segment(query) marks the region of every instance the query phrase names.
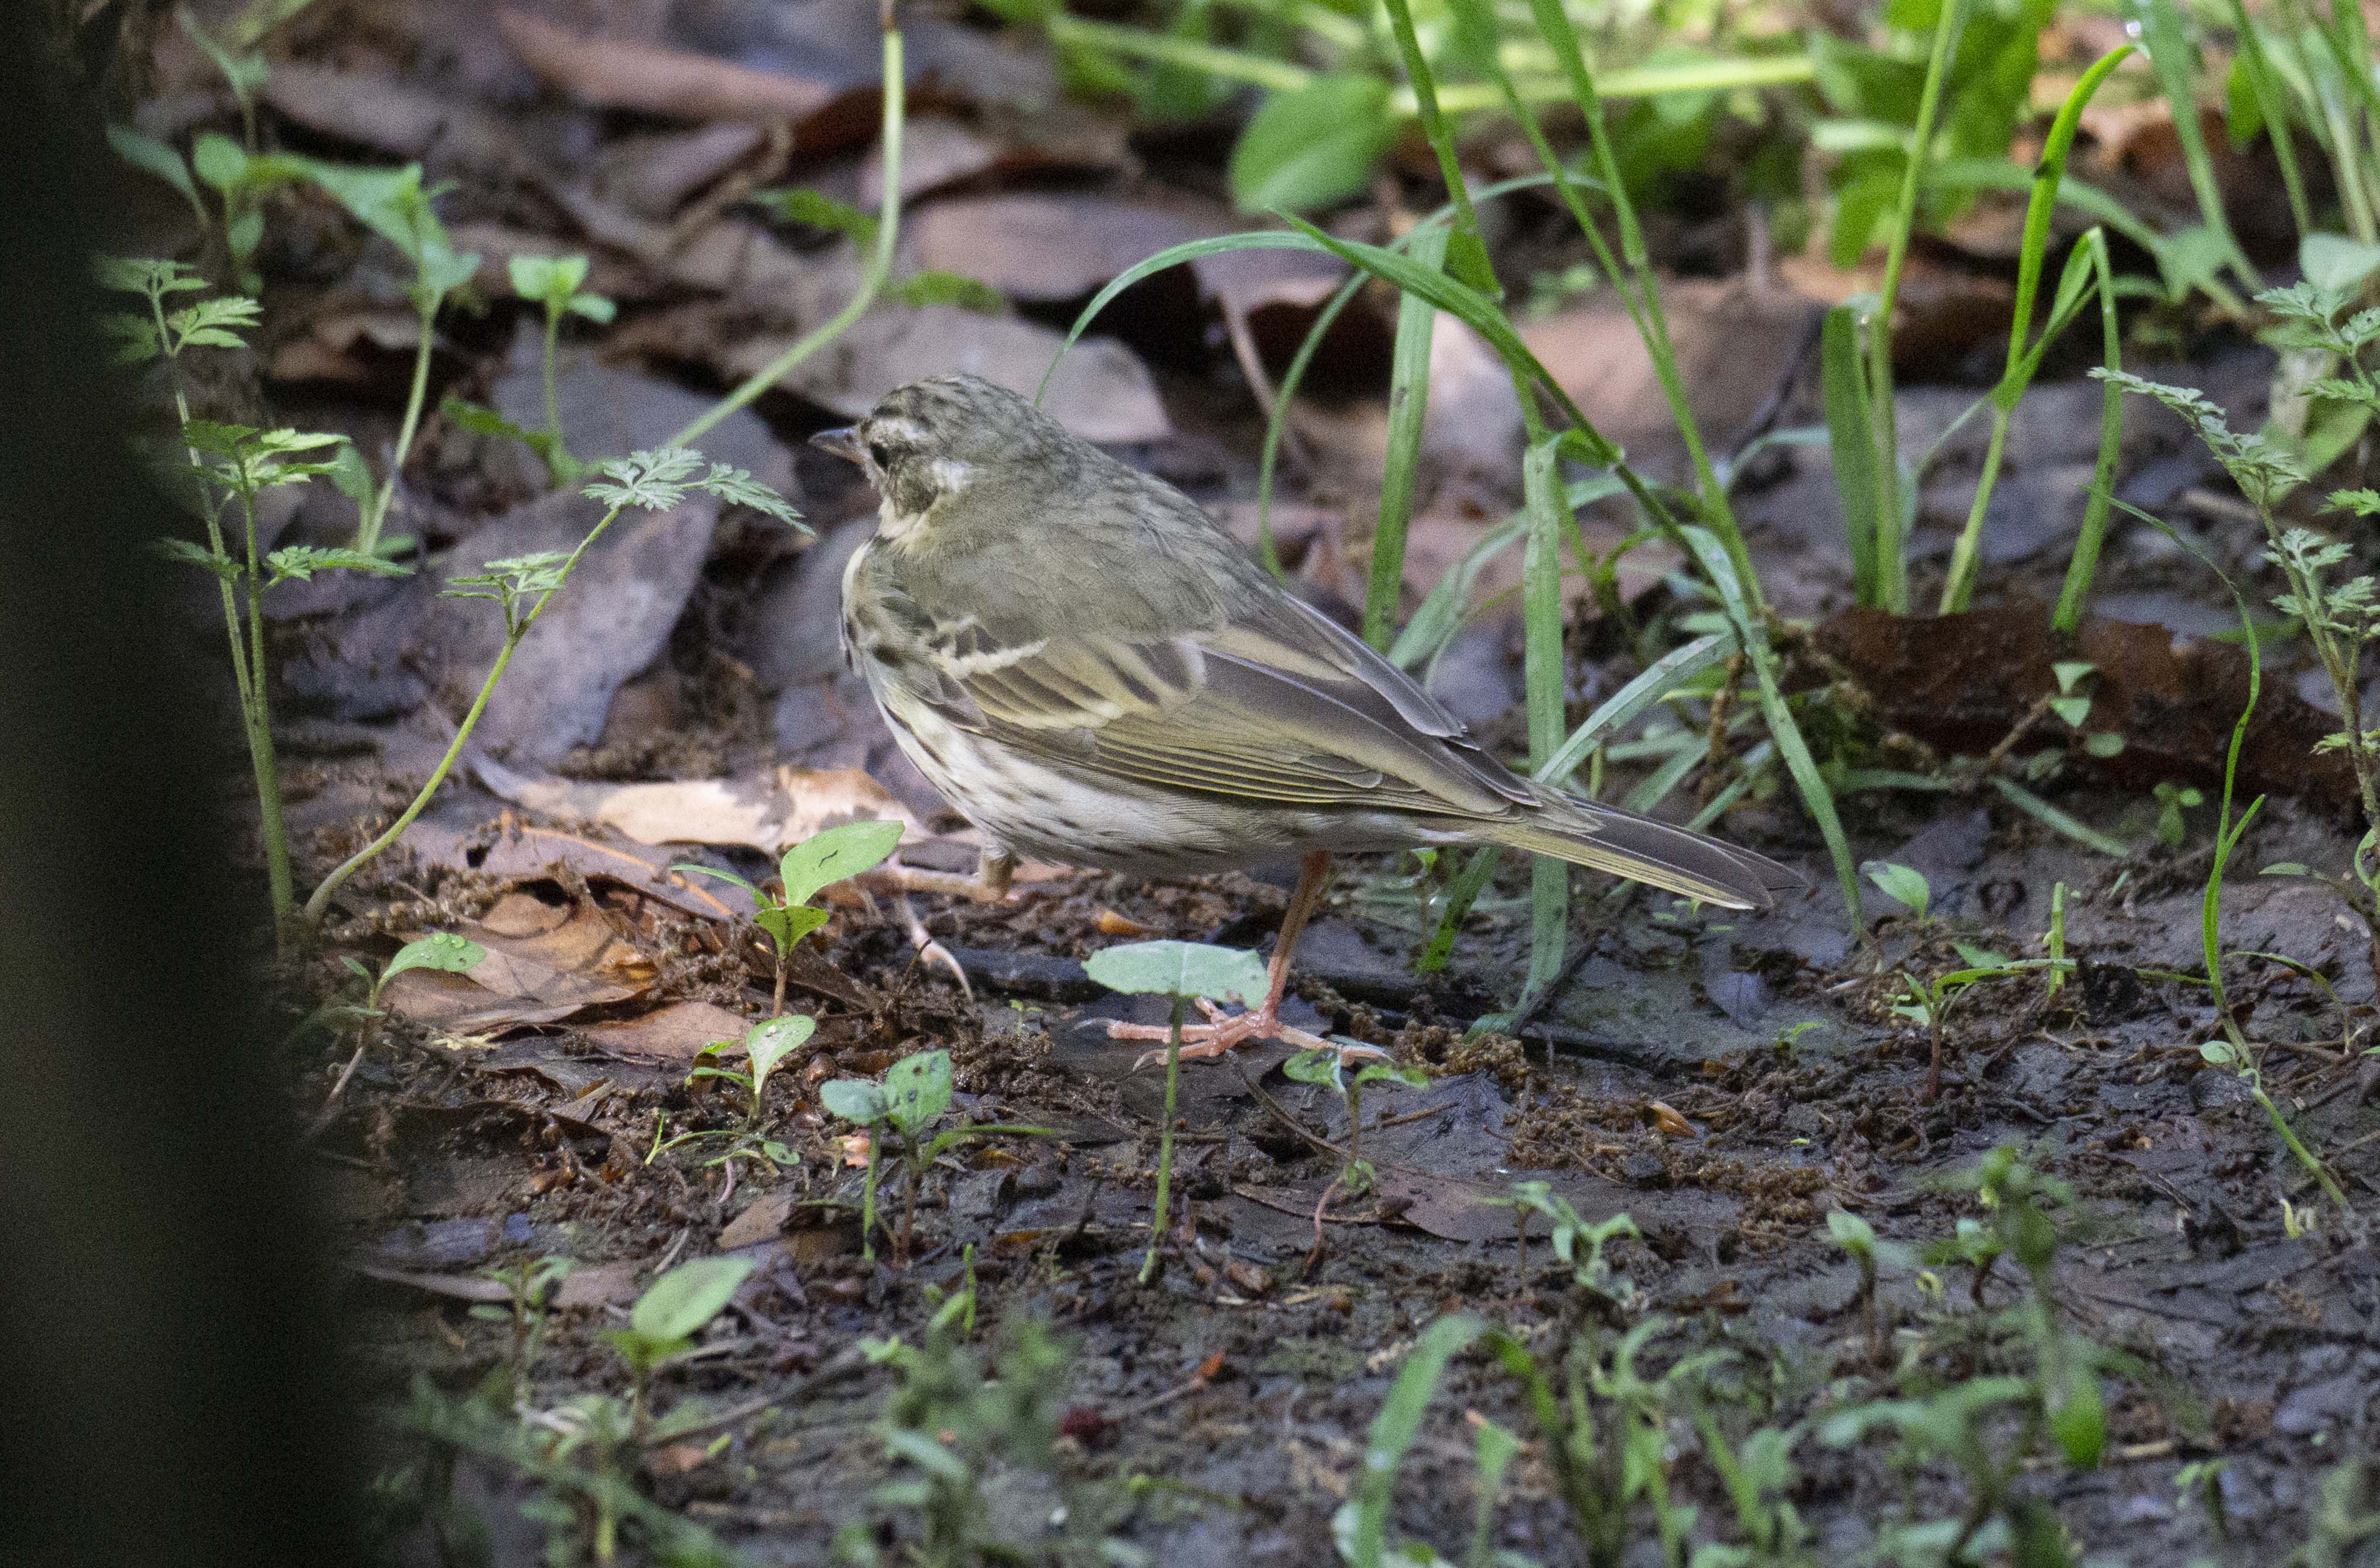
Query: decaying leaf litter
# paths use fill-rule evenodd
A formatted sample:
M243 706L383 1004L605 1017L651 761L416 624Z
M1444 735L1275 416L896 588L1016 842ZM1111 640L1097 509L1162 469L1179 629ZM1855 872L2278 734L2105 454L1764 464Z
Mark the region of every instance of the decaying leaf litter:
M440 591L450 577L570 549L602 512L565 467L673 446L721 392L876 288L878 303L695 444L794 501L814 538L700 490L621 517L518 641L514 666L409 831L327 899L321 942L281 975L294 1098L321 1162L353 1283L342 1298L385 1435L390 1538L409 1555L1378 1562L1384 1535L1546 1562L2276 1562L2369 1536L2362 1441L2376 1372L2360 1054L2374 1002L2370 936L2313 874L2351 866L2357 775L2317 753L2338 697L2263 601L2278 588L2242 485L2164 408L2134 399L2088 619L2051 638L2101 448L2094 308L2016 404L1977 514L1978 609L1929 608L1993 463L1985 416L1961 418L2002 372L2022 199L1950 211L1908 254L1779 245L1776 204L1724 182L1647 202L1668 337L1775 622L1779 693L1830 773L1865 905L1856 923L1780 763L1739 645L1615 735L1576 780L1620 799L1654 778L1812 886L1771 914L1719 915L1582 881L1553 983L1526 994L1530 880L1504 869L1463 920L1451 965L1418 973L1457 869L1405 860L1345 874L1303 952L1302 1025L1386 1049L1430 1079L1347 1100L1284 1050L1184 1070L1164 1234L1151 1234L1165 1077L1102 1022L1169 1004L1111 994L1084 966L1151 938L1259 948L1285 879L1154 886L1028 865L1004 905L941 893L917 873L965 873L978 847L897 752L836 646L835 596L875 500L800 440L904 380L962 367L1031 391L1086 300L1146 256L1255 225L1217 160L1226 134L1157 133L1117 101L1059 91L1091 33L901 18L916 69L896 187L907 206L880 276L871 249L888 176L874 10L314 3L235 91L212 53L255 7L124 36L141 67L116 118L198 176L146 185L125 249L179 257L263 307L249 349L175 358L192 418L347 436L387 497L326 482L260 490L256 549L343 548L361 504L409 541L409 577L329 569L274 586L258 627L295 880L307 890L382 833L452 746L507 620ZM1298 347L1348 274L1314 249L1214 252L1118 298L1057 368L1044 406L1208 503L1327 607L1359 616L1388 468L1414 465L1397 620L1434 627L1431 684L1502 756L1529 751L1520 533L1526 410L1496 348L1451 311L1402 320L1393 296L1354 293L1301 369ZM1655 482L1693 489L1655 357L1540 184L1481 204L1475 229L1512 291L1518 338ZM2259 265L2286 282L2301 259L2269 142L2226 148L2209 171L2245 256L2193 264L2179 239L2127 258L2204 293L2131 306L2132 370L2319 440L2325 408L2225 317ZM1575 725L1660 655L1729 624L1679 536L1635 541L1643 515L1590 493L1563 588L1562 710ZM1821 317L1884 282L1899 287L1897 449L1919 593L1858 595ZM2090 120L2082 171L2155 236L2205 217L2192 152L2152 87ZM261 159L384 166L418 160L443 221L456 307L421 310L419 255L343 210L336 184L278 176ZM1272 195L1332 212L1330 236L1364 244L1409 239L1446 190L1419 128L1366 148L1353 186ZM810 889L768 928L779 853L854 821L899 824L904 878ZM1548 1442L1503 1350L1453 1361L1413 1425L1463 1312L1534 1355L1597 1421L1596 1445ZM2233 820L2265 796L2221 889L2230 1025L2253 1038L2252 1082L2209 1001L2200 922L2236 720ZM609 303L546 321L515 262L584 254L566 289ZM1524 176L1534 154L1518 131L1484 121L1463 152L1476 178ZM2085 17L2042 44L2061 86L2118 40ZM1898 171L1853 142L1835 237ZM1257 454L1287 383L1277 498L1259 505ZM193 589L190 656L221 662L212 590ZM1415 363L1428 371L1417 432L1382 397ZM2345 1208L2276 1138L2272 1115L2321 1153ZM2222 578L2252 583L2253 658Z

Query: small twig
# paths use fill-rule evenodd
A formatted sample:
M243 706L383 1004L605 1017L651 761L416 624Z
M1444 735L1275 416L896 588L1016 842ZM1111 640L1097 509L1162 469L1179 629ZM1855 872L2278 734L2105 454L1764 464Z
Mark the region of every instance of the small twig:
M1985 755L1975 784L1980 788L1982 777L1994 772L2023 737L2044 718L2047 716L2058 694L2053 691L2045 693L2017 722L2010 731Z
M368 1038L358 1045L335 1081L321 1110L301 1136L300 1144L310 1144L335 1121L338 1100L358 1067L370 1044Z
M1710 702L1706 745L1706 758L1702 777L1697 786L1697 803L1706 806L1716 796L1728 757L1727 732L1746 658L1740 650L1728 659L1723 681Z
M1344 1182L1346 1171L1343 1167L1325 1187L1313 1210L1313 1244L1300 1271L1300 1279L1310 1279L1321 1262L1324 1251L1323 1220L1330 1201Z
M1245 1067L1234 1059L1234 1064L1243 1083L1285 1127L1318 1149L1328 1152L1339 1159L1342 1165L1353 1163L1354 1156L1350 1151L1311 1132L1297 1118L1247 1075Z

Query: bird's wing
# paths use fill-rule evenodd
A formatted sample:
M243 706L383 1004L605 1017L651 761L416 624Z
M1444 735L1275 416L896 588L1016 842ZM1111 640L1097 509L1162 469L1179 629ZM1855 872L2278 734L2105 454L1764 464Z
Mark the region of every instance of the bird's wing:
M931 679L916 683L947 721L981 732L1055 765L1140 784L1284 806L1405 810L1430 816L1498 817L1535 799L1527 784L1483 757L1456 719L1393 665L1327 618L1285 594L1254 597L1228 622L1164 638L1129 639L1096 633L1057 634L972 615L936 628L928 640Z

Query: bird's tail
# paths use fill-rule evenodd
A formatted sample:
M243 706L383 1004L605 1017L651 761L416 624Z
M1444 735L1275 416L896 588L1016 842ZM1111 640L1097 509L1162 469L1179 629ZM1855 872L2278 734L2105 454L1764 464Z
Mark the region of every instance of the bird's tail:
M1538 808L1505 819L1466 823L1466 830L1480 839L1609 872L1679 894L1731 908L1766 908L1773 903L1772 890L1801 885L1804 879L1780 863L1704 834L1633 813L1540 789Z

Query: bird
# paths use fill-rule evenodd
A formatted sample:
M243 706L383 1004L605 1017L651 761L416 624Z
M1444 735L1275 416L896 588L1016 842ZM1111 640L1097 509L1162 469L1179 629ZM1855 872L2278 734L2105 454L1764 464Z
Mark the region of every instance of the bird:
M971 375L941 375L894 388L856 424L819 432L813 444L861 466L880 497L876 530L850 557L842 580L842 645L903 750L986 841L978 880L985 896L1002 896L1019 855L1157 880L1300 862L1258 1004L1233 1016L1205 1003L1207 1021L1184 1030L1184 1058L1212 1057L1264 1039L1312 1049L1328 1043L1281 1021L1293 955L1338 854L1486 842L1551 857L1730 908L1757 908L1800 878L1780 863L1704 834L1571 796L1506 770L1413 676L1282 585L1190 497L1072 433L1022 395ZM1164 1039L1165 1028L1117 1023L1119 1039Z

